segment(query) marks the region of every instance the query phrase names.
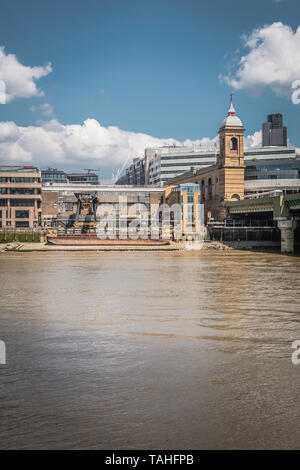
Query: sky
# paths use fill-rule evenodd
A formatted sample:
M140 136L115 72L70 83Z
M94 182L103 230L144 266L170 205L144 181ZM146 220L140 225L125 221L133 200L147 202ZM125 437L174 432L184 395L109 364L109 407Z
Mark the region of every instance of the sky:
M234 91L234 106L246 129L246 146L260 145L261 139L260 128L269 113L282 112L291 144L300 147L299 123L300 105L291 102L292 83L300 78L300 0L213 0L31 0L0 0L0 164L34 164L43 169L49 166L73 171L88 168L99 169L100 179L106 182L134 157L142 156L145 147L172 144L212 146L217 142L217 132L229 106L229 92Z

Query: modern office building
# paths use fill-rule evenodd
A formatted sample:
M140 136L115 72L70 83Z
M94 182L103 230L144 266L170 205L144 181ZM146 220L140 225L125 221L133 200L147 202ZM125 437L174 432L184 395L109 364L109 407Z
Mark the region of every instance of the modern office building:
M49 183L49 184L58 183L67 183L68 181L66 173L64 171L53 168L49 168L46 170L42 170L41 172L42 180L42 184Z
M41 175L40 171L36 167L30 166L2 166L0 169L0 228L34 228L41 224L41 203L42 197L41 192L42 188Z
M42 181L43 185L50 185L60 183L64 184L68 183L77 184L95 184L95 185L99 184L99 180L98 175L89 171L86 173L67 173L61 170L53 168L49 168L46 170L42 170L41 174L42 176Z
M154 158L150 160L148 169L149 175L149 184L156 186L162 186L175 177L191 169L199 169L215 164L217 157L217 153L216 149L203 148L199 147L164 147L156 149Z
M272 152L264 155L260 158L245 159L245 194L248 195L254 193L274 190L279 189L285 194L297 192L300 190L300 155L297 155L295 148L286 147L286 152L273 154Z
M94 173L89 172L85 173L69 173L66 175L69 182L69 183L74 184L91 184L95 185L99 184L99 179L97 175Z
M148 173L140 177L139 182L148 179L150 185L162 187L169 183L175 177L188 172L196 171L214 164L218 161L219 154L216 150L182 147L164 147L151 150L154 154L148 165ZM297 160L296 148L292 146L274 147L268 147L246 148L244 154L246 167L252 170L257 161L263 161L264 165L273 164L277 162L280 169L284 166L293 167L293 161ZM119 179L117 184L136 184L129 176L129 168L128 173ZM130 174L134 174L134 170L130 170ZM145 159L144 161L144 170L146 168ZM144 160L138 159L140 163Z
M283 126L283 118L282 114L272 114L268 115L268 121L262 125L262 147L275 146L287 146L287 127Z
M165 147L149 148L145 149L145 154L144 158L134 159L132 165L126 169L126 174L117 180L117 184L143 184L157 186L162 186L176 176L183 173L191 168L202 168L214 164L217 157L216 149L212 149L199 147L189 147L163 146Z
M140 169L139 178L139 185L145 180L145 184L162 187L170 183L172 179L182 174L199 170L217 163L219 156L219 149L215 148L164 146L166 147L151 148L145 149L145 155L143 159L135 159L130 168L126 170L126 175L120 178L117 184L136 184L131 175L136 173L138 165ZM278 168L289 167L293 167L292 162L296 160L296 148L292 146L287 146L287 128L282 125L283 119L281 114L273 114L268 116L268 122L262 125L263 144L261 147L251 148L245 148L244 154L246 169L247 179L251 179L251 173L256 161L263 161L265 166L270 162L270 170L273 164L272 161L278 162ZM281 179L284 179L284 173L281 173ZM247 170L249 165L249 173ZM279 179L279 172L277 176Z
M140 186L145 184L145 164L144 159L140 158L135 158L132 163L126 170L125 180L125 184Z
M167 188L164 195L164 199L170 208L175 208L171 214L171 225L174 231L174 236L176 239L176 235L175 231L179 229L181 236L191 236L200 235L199 231L201 222L201 200L200 185L193 183L187 183ZM177 213L176 207L180 207L180 210L178 214ZM177 221L173 218L177 216Z

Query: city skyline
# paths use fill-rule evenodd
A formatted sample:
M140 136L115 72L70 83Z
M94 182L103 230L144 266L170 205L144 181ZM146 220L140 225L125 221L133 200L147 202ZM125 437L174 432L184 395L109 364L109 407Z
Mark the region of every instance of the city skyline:
M214 6L193 1L135 2L96 2L89 0L83 5L79 1L72 2L72 8L60 2L55 2L41 6L35 1L14 3L14 7L7 1L1 1L0 38L0 77L7 85L7 103L0 106L0 159L5 164L34 164L42 168L52 166L68 170L79 170L86 167L101 168L100 175L104 181L109 180L111 174L127 160L142 155L145 147L176 143L211 145L215 143L219 126L227 111L230 91L235 91L234 100L235 106L245 125L248 146L259 145L261 140L260 126L270 112L282 112L289 131L290 144L300 147L297 129L299 107L291 102L291 82L300 77L299 60L300 31L296 19L299 7L295 1L281 1L265 0L259 3L261 10L254 13L251 5L244 5L241 12L240 2L233 0L225 5L219 1ZM260 66L267 52L268 60L261 71ZM293 61L289 60L289 53L293 54Z

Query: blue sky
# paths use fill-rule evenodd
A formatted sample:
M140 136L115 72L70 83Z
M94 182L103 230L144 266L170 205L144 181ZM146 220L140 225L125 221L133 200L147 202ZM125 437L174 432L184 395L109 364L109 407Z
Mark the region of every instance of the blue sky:
M231 86L220 81L220 75L227 75L237 68L237 60L248 52L243 46L242 34L248 36L256 29L279 22L290 27L295 32L299 25L300 5L298 0L221 1L177 0L45 0L0 0L0 46L5 47L5 54L14 54L20 63L31 67L52 64L52 72L36 81L37 87L43 91L44 96L23 98L17 97L0 108L0 121L10 121L21 127L36 126L46 119L54 118L62 125L81 124L88 119L96 119L103 127L116 126L122 130L145 134L158 138L171 138L180 141L215 137L220 123L227 111ZM293 144L300 146L299 126L300 106L293 105L288 95L277 96L267 85L258 96L255 90L245 88L236 91L234 99L236 109L246 128L246 134L252 134L260 128L268 113L282 112L289 129L289 138ZM39 106L46 103L53 109L44 114ZM70 159L69 165L81 166L78 158L75 163ZM69 163L62 161L64 167ZM43 163L49 163L44 157Z

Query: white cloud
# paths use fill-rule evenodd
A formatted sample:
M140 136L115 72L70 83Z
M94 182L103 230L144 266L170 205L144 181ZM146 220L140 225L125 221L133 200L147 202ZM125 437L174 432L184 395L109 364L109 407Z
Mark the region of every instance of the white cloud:
M244 143L245 148L247 148L260 147L262 144L262 131L260 130L261 131L257 131L252 135L245 136Z
M27 98L43 96L44 94L42 90L38 89L35 82L41 78L47 75L52 71L52 67L50 63L40 67L36 66L31 67L29 66L25 66L18 61L17 57L13 54L6 54L4 51L4 47L0 47L0 79L5 83L6 91L6 103L7 103L18 97L23 98Z
M243 38L246 46L250 51L248 54L240 58L236 72L232 75L220 76L221 81L224 81L231 87L238 90L245 89L258 94L266 87L270 88L276 94L280 96L291 94L291 83L295 80L300 79L300 25L295 33L291 27L280 22L276 22L253 31L250 36Z
M0 158L3 164L26 164L35 164L41 169L52 166L68 169L74 169L78 170L88 167L100 168L102 177L109 178L113 171L122 166L124 162L137 156L143 156L145 148L166 145L200 145L204 147L215 147L218 143L218 136L212 139L206 138L194 141L188 139L183 142L170 138L162 139L145 134L126 131L113 126L104 128L96 119L86 119L83 124L64 125L53 119L39 125L26 127L18 126L13 122L0 122ZM259 145L262 134L258 132L246 138L247 146Z
M54 115L54 108L51 104L47 103L44 103L38 106L32 106L30 107L30 111L34 112L39 111L41 111L44 116L49 117L53 117Z

